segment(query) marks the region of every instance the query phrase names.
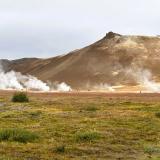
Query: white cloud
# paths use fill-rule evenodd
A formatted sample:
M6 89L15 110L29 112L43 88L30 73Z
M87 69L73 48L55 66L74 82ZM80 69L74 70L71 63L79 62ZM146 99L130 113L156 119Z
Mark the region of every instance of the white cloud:
M119 1L115 0L48 0L0 0L0 58L16 58L28 56L32 56L32 57L44 55L49 56L53 56L57 54L64 53L77 48L80 48L93 42L104 36L105 33L111 30L123 34L147 34L151 35L159 34L160 18L160 0L123 0Z

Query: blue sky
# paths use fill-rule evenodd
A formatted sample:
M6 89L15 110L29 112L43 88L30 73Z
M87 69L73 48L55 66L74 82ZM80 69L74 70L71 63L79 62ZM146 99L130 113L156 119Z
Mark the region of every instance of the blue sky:
M13 0L0 0L0 58L15 59L25 57L51 57L69 52L76 49L81 48L102 38L108 31L112 31L124 34L158 35L160 34L160 0L85 0Z

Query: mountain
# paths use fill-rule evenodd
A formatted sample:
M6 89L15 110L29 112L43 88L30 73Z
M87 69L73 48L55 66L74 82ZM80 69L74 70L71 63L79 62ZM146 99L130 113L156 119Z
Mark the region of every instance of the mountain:
M105 35L105 37L91 45L86 47L69 53L65 55L55 57L47 59L27 58L16 60L11 61L5 60L0 60L3 64L6 71L14 70L23 74L30 74L35 76L44 81L59 82L64 82L71 86L74 89L83 89L81 90L91 89L110 88L110 86L122 86L133 87L139 85L151 85L150 82L157 83L160 81L160 36L130 36L117 34L117 33L110 32Z

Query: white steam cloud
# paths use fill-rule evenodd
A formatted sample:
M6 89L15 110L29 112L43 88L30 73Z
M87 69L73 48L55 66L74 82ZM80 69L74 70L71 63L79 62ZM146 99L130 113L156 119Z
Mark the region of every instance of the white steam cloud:
M123 70L124 72L125 73L129 75L138 83L136 84L139 84L142 90L149 92L153 92L156 93L160 92L160 83L156 83L158 82L154 81L153 76L151 72L149 70L135 67L133 68ZM123 85L119 86L112 86L106 83L101 83L97 85L92 88L96 90L97 91L103 91L116 92L117 89L120 89L126 86Z
M61 83L56 82L52 83L53 82L48 82L49 85L51 90L53 91L64 92L72 91L72 88L70 86L63 82Z
M148 70L144 69L146 70L140 69L135 69L137 70L132 71L134 70L128 70L127 72L133 76L137 82L138 83L146 89L147 91L152 92L160 92L160 83L155 82L153 79L152 73Z
M45 83L33 76L29 75L23 75L20 73L13 71L7 72L5 73L3 69L2 65L0 65L0 89L3 90L9 89L22 90L40 91L49 92L47 91L71 91L71 87L69 86L65 83L59 83L61 84L56 83L54 89L55 90L53 90Z

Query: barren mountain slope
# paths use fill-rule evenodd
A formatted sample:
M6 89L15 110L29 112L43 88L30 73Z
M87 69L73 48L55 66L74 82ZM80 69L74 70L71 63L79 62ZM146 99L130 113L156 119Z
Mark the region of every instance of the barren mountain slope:
M66 55L56 57L47 59L23 59L7 62L8 70L14 69L12 70L18 71L24 74L30 74L35 76L45 81L52 81L65 82L75 89L92 89L105 84L113 86L117 86L121 85L132 86L136 85L144 80L146 75L148 79L151 79L158 82L160 79L160 37L134 36L123 36L112 32L108 32L104 38L97 42L89 46L79 50L74 51Z

